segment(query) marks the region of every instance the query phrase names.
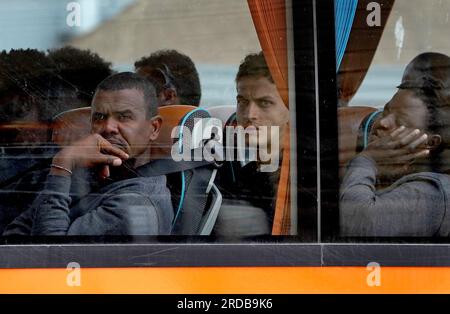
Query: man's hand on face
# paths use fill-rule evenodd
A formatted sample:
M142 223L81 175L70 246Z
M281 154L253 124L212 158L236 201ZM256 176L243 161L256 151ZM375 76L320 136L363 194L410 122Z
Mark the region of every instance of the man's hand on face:
M76 142L60 151L53 159L53 164L57 165L70 171L80 167L91 168L97 166L103 166L100 172L100 176L105 177L109 177L109 166L120 166L123 160L126 160L130 157L120 149L114 146L99 134L93 134L81 140ZM52 167L51 174L62 175L66 176L70 174L68 171L58 168Z
M378 178L382 180L389 179L396 179L410 172L410 168L416 159L427 156L429 152L425 145L429 137L423 132L417 129L413 130L401 126L393 131L389 134L382 136L374 136L371 141L361 155L371 158L376 162L378 170Z

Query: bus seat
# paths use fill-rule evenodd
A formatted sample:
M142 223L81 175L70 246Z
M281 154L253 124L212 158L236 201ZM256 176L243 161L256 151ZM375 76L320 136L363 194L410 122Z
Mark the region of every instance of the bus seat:
M170 189L173 194L172 199L175 215L172 231L173 235L209 235L214 227L222 202L222 197L220 192L214 183L217 170L219 166L215 161L206 161L204 157L197 161L186 161L176 162L173 167L182 166L183 170L176 173L171 173L167 175L168 183ZM187 128L191 133L191 137L189 146L185 145L187 142L184 132L179 132L173 142L182 152L186 146L190 148L189 156L193 157L198 150L203 151L204 146L211 138L210 130L203 128L204 126L199 119L210 119L211 117L208 110L204 108L198 108L189 112L181 118L177 126ZM215 150L223 150L222 145L213 141ZM196 143L203 143L197 147ZM174 163L171 159L169 162Z
M187 113L193 111L198 107L187 105L171 105L169 106L164 106L159 108L159 114L162 118L163 122L161 130L157 140L153 143L151 152L152 158L157 159L165 159L170 158L171 154L171 148L173 144L173 141L171 137L172 130L178 125L181 120Z
M12 121L7 123L0 123L0 147L15 146L19 146L23 144L29 145L33 144L40 145L38 144L48 143L50 139L49 137L51 129L51 125L45 122ZM24 133L27 136L23 136Z
M345 172L346 164L356 155L357 151L358 143L360 140L362 123L373 113L376 112L376 108L359 106L357 107L342 107L338 108L338 134L339 156L339 168L340 176L342 179Z

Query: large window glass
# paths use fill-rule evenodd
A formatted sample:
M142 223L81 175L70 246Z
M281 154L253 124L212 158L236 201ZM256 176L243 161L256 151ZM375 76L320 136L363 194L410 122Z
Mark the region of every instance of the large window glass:
M20 0L0 2L0 234L4 237L27 236L95 236L212 235L217 238L281 235L296 235L296 205L291 200L290 144L295 142L294 118L289 110L289 97L295 95L293 81L287 84L292 71L292 43L288 34L292 31L290 9L283 1L274 1L263 7L254 1L114 0L44 1Z
M393 1L359 1L357 8L347 15L355 18L342 62L338 70L338 86L339 106L338 111L339 133L340 189L339 200L339 236L346 238L387 238L391 241L402 238L416 239L423 238L439 240L444 239L450 234L450 224L448 208L449 179L448 140L450 121L450 43L445 39L450 28L450 1L416 1L397 0Z

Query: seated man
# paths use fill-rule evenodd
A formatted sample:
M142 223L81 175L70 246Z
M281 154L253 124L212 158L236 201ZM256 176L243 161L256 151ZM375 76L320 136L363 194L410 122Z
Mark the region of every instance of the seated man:
M154 88L146 79L136 74L127 72L112 75L99 84L92 102L91 135L63 148L54 156L44 188L35 199L30 209L20 216L7 227L4 235L22 234L41 235L144 235L169 234L173 215L173 211L165 176L142 177L141 172L147 171L152 167L150 152L151 144L158 136L163 121L157 114L157 100Z
M193 61L187 56L175 50L160 50L153 53L149 57L144 57L135 63L135 71L139 74L144 76L149 79L151 83L155 86L159 102L159 106L176 105L186 105L199 106L201 97L201 89L199 75Z
M220 170L220 187L224 197L224 203L219 214L214 232L217 235L238 236L271 234L279 178L284 135L288 130L289 112L278 92L262 52L246 56L240 66L236 76L237 96L236 125L245 128L247 134L245 141L249 150L257 151L257 160L250 161L242 160L226 162ZM260 160L263 146L270 151L271 162L275 161L275 166L267 170L267 161ZM271 133L278 131L278 136L273 137ZM263 128L267 128L268 133L263 133ZM230 140L227 136L225 141ZM251 155L247 150L246 154ZM226 142L226 146L231 144Z
M349 163L347 171L342 183L340 195L340 230L342 236L420 236L450 236L450 168L449 164L450 124L450 57L437 53L424 53L413 59L405 70L399 90L385 107L382 116L374 124L367 147Z
M0 153L2 160L0 164L0 228L0 235L5 227L29 207L39 191L43 189L43 184L48 173L51 159L57 151L57 147L49 139L51 122L55 115L67 110L90 105L97 85L108 76L112 74L111 65L95 54L87 50L82 50L70 47L65 47L50 51L48 55L43 52L33 49L19 49L0 53L0 122L6 122L8 129L2 129L0 133ZM14 125L20 126L14 129Z

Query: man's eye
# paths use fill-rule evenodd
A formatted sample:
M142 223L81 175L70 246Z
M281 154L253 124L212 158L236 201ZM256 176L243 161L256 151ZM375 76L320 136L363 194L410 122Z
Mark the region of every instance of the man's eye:
M124 114L120 114L122 115L119 115L119 120L122 121L126 121L131 119L131 115Z
M267 100L263 100L261 101L260 102L260 106L265 107L267 107L271 105L272 103L272 102Z
M101 121L106 119L106 115L100 114L94 114L93 119L95 121Z
M248 104L248 100L239 98L237 100L237 104L240 106L247 106Z

